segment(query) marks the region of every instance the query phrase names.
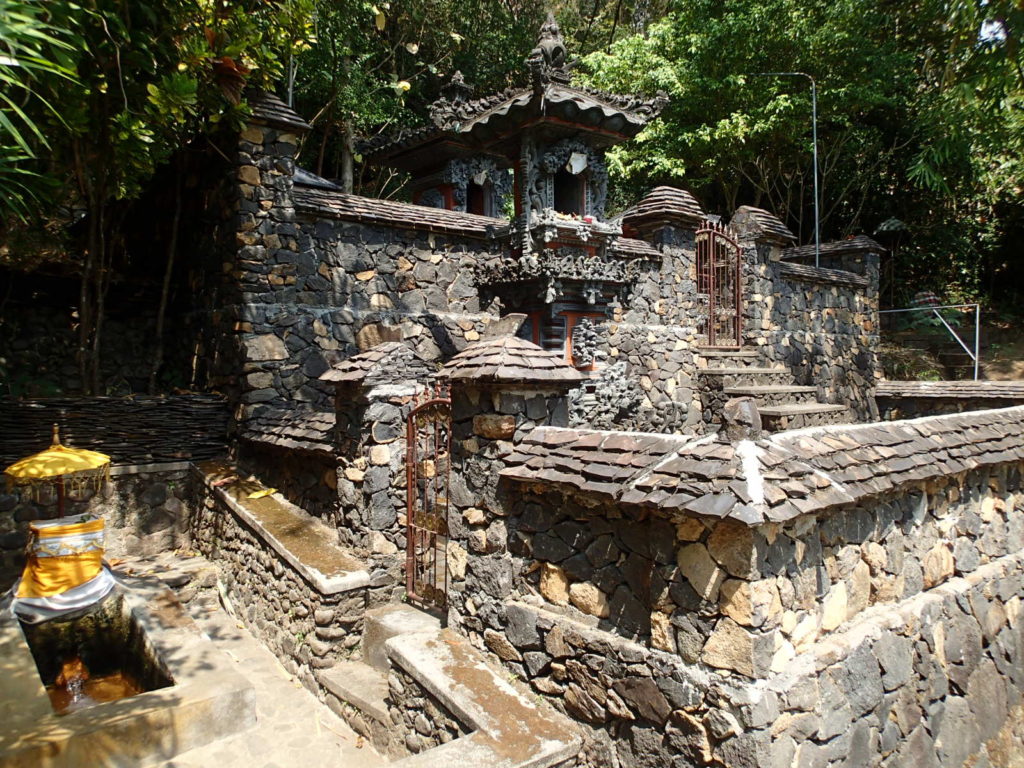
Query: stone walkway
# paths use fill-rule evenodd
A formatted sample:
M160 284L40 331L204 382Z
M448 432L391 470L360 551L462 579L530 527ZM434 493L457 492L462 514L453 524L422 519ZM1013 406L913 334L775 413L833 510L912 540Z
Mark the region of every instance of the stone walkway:
M162 764L161 768L303 768L313 766L328 768L377 768L387 762L367 743L288 674L273 654L236 621L210 596L193 600L188 607L193 617L219 648L238 664L239 670L250 679L255 689L258 724L252 730L184 753Z

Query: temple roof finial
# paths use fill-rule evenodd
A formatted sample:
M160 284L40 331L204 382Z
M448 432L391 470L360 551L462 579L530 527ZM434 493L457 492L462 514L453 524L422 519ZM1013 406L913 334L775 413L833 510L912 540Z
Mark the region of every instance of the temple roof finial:
M573 63L569 60L567 49L558 24L553 13L549 12L546 20L540 30L538 44L526 59L526 63L532 74L535 90L550 81L570 83Z

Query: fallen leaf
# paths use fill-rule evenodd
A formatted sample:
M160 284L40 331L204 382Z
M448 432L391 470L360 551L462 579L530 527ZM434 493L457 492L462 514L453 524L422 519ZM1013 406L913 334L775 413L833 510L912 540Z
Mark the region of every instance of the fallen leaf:
M275 488L269 488L252 492L248 494L247 498L252 499L258 499L263 498L269 496L278 490Z

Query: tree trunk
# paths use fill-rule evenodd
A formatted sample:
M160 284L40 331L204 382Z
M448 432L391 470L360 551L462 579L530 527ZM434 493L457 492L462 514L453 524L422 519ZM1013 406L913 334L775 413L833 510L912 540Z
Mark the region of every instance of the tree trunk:
M154 357L149 377L148 390L151 395L157 394L157 377L163 364L164 356L164 329L166 313L179 233L182 204L182 189L183 163L179 160L174 189L174 205L170 235L168 241L167 255L156 319Z
M342 123L342 145L340 182L343 192L351 194L354 188L354 137L351 122L345 119Z

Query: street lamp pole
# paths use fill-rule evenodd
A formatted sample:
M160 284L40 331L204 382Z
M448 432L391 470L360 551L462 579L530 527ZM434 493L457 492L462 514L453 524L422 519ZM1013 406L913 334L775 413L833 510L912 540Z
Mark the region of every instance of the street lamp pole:
M810 80L812 100L812 130L813 152L813 175L815 230L815 267L820 266L820 206L818 158L817 122L817 96L816 81L812 75L802 72L761 72L752 74L756 76L804 77Z

